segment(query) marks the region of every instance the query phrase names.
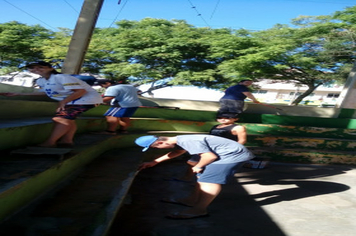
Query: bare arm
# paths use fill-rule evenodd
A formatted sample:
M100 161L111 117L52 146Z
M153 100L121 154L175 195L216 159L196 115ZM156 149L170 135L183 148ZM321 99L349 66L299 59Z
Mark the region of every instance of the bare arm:
M212 152L207 152L205 153L201 153L200 156L200 160L192 169L194 173L197 173L202 172L204 167L209 164L216 160L218 157Z
M116 97L111 97L107 96L109 97L103 97L103 101L105 104L109 104L111 100L115 98Z
M247 135L246 128L243 126L237 125L239 126L235 126L232 130L232 134L237 136L238 142L239 143L243 145L247 142Z
M242 92L244 95L250 99L255 103L260 103L254 96L251 92Z
M168 153L162 156L161 156L150 162L146 162L142 163L139 167L139 171L140 170L155 166L156 165L161 162L172 159L181 155L186 152L186 150L180 149L179 150L175 150Z

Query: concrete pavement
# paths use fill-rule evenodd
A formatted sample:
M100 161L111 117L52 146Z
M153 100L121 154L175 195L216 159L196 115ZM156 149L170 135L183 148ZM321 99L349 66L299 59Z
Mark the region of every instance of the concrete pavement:
M295 164L271 163L264 169L252 169L244 168L237 174L232 182L224 186L222 192L214 201L209 208L209 217L185 220L175 220L164 218L169 213L182 210L186 207L162 202L159 199L170 196L178 197L187 194L192 188L191 184L171 180L171 177L178 177L182 175L186 167L184 159L177 159L162 163L153 168L142 171L137 177L126 200L126 204L121 209L114 224L110 235L114 235L197 236L330 236L350 236L355 235L356 229L356 169L352 166L307 165ZM145 155L157 155L157 152Z

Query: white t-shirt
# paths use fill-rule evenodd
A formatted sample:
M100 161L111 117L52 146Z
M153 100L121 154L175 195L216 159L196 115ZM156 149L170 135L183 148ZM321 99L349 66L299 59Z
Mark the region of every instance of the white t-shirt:
M88 92L81 97L66 104L69 105L82 105L99 104L103 103L101 95L98 92L85 82L79 79L67 74L52 74L49 79L39 78L36 82L39 86L41 90L46 93L48 97L55 100L60 101L64 99L73 93L72 89L84 89Z

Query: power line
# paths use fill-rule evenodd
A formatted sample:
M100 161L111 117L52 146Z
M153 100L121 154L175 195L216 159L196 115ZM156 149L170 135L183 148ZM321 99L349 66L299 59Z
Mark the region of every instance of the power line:
M116 21L118 17L122 11L125 7L127 3L129 0L126 0L123 5L121 9L120 9L118 13L115 17L111 24L110 24L108 28L110 28ZM117 3L120 4L121 4L121 0Z
M196 11L197 15L197 16L201 17L201 18L205 23L209 28L210 26L206 21L202 15L197 9L195 5L194 7L194 4L189 0L188 1L193 9Z
M78 10L74 8L68 1L64 0L63 1L71 7L75 12L79 14L79 11L76 11Z
M217 8L220 2L220 0L218 0L211 15L210 18L211 20L213 16L214 15Z
M39 21L53 29L58 30L54 27L53 27L50 25L41 20L27 12L16 6L6 0L2 0L5 2L17 9L28 15L33 18Z

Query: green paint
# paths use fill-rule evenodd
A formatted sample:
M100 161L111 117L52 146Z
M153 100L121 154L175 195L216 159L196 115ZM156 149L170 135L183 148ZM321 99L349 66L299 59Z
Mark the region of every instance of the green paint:
M242 114L240 121L244 123L250 123L269 124L273 124L297 126L321 127L333 128L356 129L356 119L340 118L330 118L314 117L292 116L273 115L269 114Z
M106 151L115 148L134 146L134 141L139 135L126 135L124 136L116 136L105 140L93 146L90 146L72 157L62 161L55 165L51 168L38 174L6 188L0 192L0 221L11 215L22 207L27 205L35 199L51 190L78 170Z
M341 109L338 118L350 118L354 117L355 113L355 109Z
M356 145L356 119L351 119L354 115L354 110L343 109L338 118L330 118L247 113L242 114L239 122L247 128L248 140L247 146L259 157L268 157L275 161L302 163L333 164L356 164L354 149ZM134 145L134 139L139 135L125 135L112 137L96 144L81 151L76 155L60 163L45 171L4 190L0 194L0 219L4 219L62 181L71 174L90 162L105 151L114 148L125 147ZM57 104L52 102L38 101L2 100L0 107L2 113L0 119L4 121L12 120L16 125L10 126L0 125L0 150L12 149L39 143L46 139L51 132L52 124L50 119L46 123L36 124L22 123L22 119L48 117L52 117ZM147 108L142 107L138 109L132 120L131 131L156 131L156 135L166 135L171 136L178 134L173 131L185 132L207 133L215 123L216 111L189 110L185 109ZM108 106L101 105L83 114L83 118L77 120L78 134L93 131L105 130L106 122L103 116ZM157 131L171 131L173 132L161 134ZM13 112L13 107L22 107Z

